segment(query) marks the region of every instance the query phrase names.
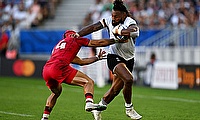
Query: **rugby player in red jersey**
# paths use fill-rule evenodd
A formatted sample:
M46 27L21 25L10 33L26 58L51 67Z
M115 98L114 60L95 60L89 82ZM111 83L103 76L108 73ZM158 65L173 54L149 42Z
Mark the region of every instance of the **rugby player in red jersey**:
M47 98L47 100L43 115L41 120L48 120L50 114L52 110L56 103L57 99L60 95L62 91L62 83L79 86L83 87L86 100L85 110L89 112L93 110L96 110L101 111L106 109L106 105L102 105L96 104L93 103L94 85L94 81L89 77L85 74L78 70L77 70L70 65L71 63L81 65L85 65L93 63L99 60L101 60L105 53L105 51L100 50L98 56L96 56L88 58L84 58L82 59L77 56L77 54L82 46L95 47L101 47L116 43L117 42L122 42L122 43L126 42L126 41L115 39L108 39L92 40L88 40L90 39L79 37L81 38L74 38L72 35L76 33L75 31L68 30L64 33L63 37L64 37L54 48L51 56L44 66L43 71L43 77L46 82L46 84L51 91L51 95Z

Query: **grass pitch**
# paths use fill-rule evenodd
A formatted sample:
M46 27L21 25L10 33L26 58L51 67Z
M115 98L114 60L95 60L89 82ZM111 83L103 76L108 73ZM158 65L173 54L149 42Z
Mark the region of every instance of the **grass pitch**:
M196 120L200 119L200 90L184 89L180 88L177 90L154 89L147 87L135 86L134 84L133 89L133 102L136 110L143 116L142 120ZM42 115L46 100L50 93L49 89L45 86L45 82L41 79L30 78L4 77L0 77L0 120L40 120ZM91 113L84 111L85 99L83 93L83 88L76 86L72 86L63 84L63 91L54 108L50 117L50 120L93 120ZM107 110L102 113L103 119L101 120L130 120L125 114L123 95L120 93L109 105ZM95 103L99 102L104 93L109 89L110 85L108 85L103 88L97 88L95 85L95 93L94 97Z

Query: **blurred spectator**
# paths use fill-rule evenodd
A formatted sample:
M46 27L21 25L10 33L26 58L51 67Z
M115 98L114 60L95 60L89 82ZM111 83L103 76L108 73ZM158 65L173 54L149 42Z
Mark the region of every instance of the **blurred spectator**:
M19 40L20 36L19 35L21 29L29 29L33 27L37 27L37 26L41 25L44 20L50 18L54 18L55 13L55 9L59 2L60 4L61 0L0 0L0 24L3 24L5 29L9 31L10 31L10 38L9 38L6 52L4 52L6 57L9 59L13 59L17 58L20 45ZM6 42L3 42L1 40L1 49L5 48L5 44L2 44ZM0 33L1 37L5 38L3 33Z
M90 13L86 14L85 18L84 18L82 23L80 27L81 29L83 26L87 26L93 23L92 17L92 13L88 12Z
M32 8L29 8L26 14L26 16L18 25L19 29L30 29L31 27L35 27L39 25L39 20L37 18L37 13L35 13L35 12L30 9Z
M5 6L3 10L2 19L4 22L10 22L11 18L13 15L14 11L18 11L18 6L13 3L15 2L11 2Z
M40 5L43 16L44 19L47 19L48 17L48 13L49 15L48 11L49 13L48 8L49 8L48 4L48 0L38 0L38 4Z
M151 82L153 74L154 68L154 64L156 60L156 57L155 53L151 53L150 60L147 64L146 67L146 75L144 79L144 85L145 85L149 86Z
M40 6L43 17L43 19L50 19L48 18L53 19L55 16L55 12L56 8L58 5L62 0L34 0L37 1L37 2Z
M35 14L35 17L33 21L32 22L31 28L32 27L34 27L39 26L43 19L43 15L41 10L41 6L38 4L38 0L34 0L33 4L30 6L30 12L33 14Z
M17 3L16 5L14 2L15 1L11 1L10 3L5 6L4 10L5 14L12 15L14 12L15 11L19 10L18 9Z
M84 16L83 22L82 22L80 27L89 25L90 24L98 21L102 18L108 16L112 15L111 14L112 7L113 3L112 5L112 0L95 0L95 4L90 6L89 10L85 17Z
M58 1L59 0L50 0L49 5L50 14L49 12L49 18L52 19L55 17L55 11Z
M16 59L18 56L18 51L20 46L19 35L19 29L17 28L15 23L13 21L12 26L10 37L8 44L8 47L6 53L6 58L9 59Z
M16 27L17 27L21 28L19 29L28 28L28 25L26 25L30 23L27 23L26 19L29 17L28 12L25 8L24 4L22 3L21 3L18 5L19 9L15 11L14 11L13 15L13 19L15 20Z
M30 7L26 9L24 4L22 3L19 4L19 10L15 12L13 16L15 21L16 21L17 25L16 23L16 27L19 27L19 29L29 29L33 27L38 27L36 26L40 25L41 22L43 17L41 12L41 8L37 2L37 0L34 0L34 1Z
M5 55L7 48L9 38L7 33L6 33L5 29L1 23L0 30L0 56L5 56Z
M104 18L108 18L106 17L111 16L111 13L110 6L104 6L104 8L100 16L100 19Z
M0 11L0 24L3 24L4 20L3 19L3 13L4 12Z
M35 0L23 0L24 5L26 9L30 8L32 4L33 4Z
M101 12L103 12L108 10L112 11L113 4L113 0L107 0L102 3L104 3L103 8Z
M27 29L41 25L45 20L50 18L54 18L55 14L55 12L56 6L63 0L0 0L0 18L0 23L4 22L6 25L8 30L10 30L13 22L14 24L15 22L16 27L18 27L21 29Z
M103 4L101 0L95 0L95 4L90 6L89 11L91 14L91 16L93 23L99 20L101 15L101 12L103 8Z
M125 3L133 16L139 23L140 29L162 29L170 26L176 28L180 28L184 29L186 27L192 27L197 26L200 21L200 1L198 0L124 0ZM112 8L112 4L112 0L104 0L100 2L100 0L96 0L99 1L94 5L93 5L95 9L91 9L93 14L93 21L96 21L102 17L98 16L109 14L109 11L107 11L109 7ZM97 6L98 5L102 6L103 2L103 7L101 11L99 11L99 10ZM97 4L97 3L101 3L101 4ZM97 8L98 9L98 13L97 10ZM108 8L106 7L109 6Z
M4 0L0 0L0 11L2 11L6 5Z

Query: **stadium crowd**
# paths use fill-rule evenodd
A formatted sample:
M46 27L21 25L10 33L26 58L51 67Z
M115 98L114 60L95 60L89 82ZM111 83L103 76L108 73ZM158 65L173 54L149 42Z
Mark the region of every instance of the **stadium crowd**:
M0 24L6 27L11 28L12 24L14 24L21 29L27 29L38 26L39 25L46 19L51 18L53 18L55 14L55 8L57 5L61 0L0 0Z
M129 10L132 16L132 17L136 19L140 27L140 29L161 29L170 26L177 28L178 27L179 28L194 27L200 24L200 1L198 0L124 0L124 2ZM112 1L114 0L95 0L95 4L90 7L88 13L83 21L82 25L85 26L91 23L93 23L101 19L101 18L105 18L106 16L110 16L112 7Z
M50 19L54 18L55 14L55 9L57 6L61 1L62 0L0 0L0 39L0 50L1 56L5 56L8 58L15 58L17 57L17 53L20 45L19 40L19 34L20 30L34 28L41 25L46 19ZM4 31L10 31L10 35L6 32ZM10 37L6 37L6 36L8 36Z
M124 2L130 12L131 16L137 21L139 26L141 30L158 29L162 29L171 26L174 28L181 28L183 29L189 27L194 27L200 24L200 0L124 0ZM58 5L63 0L0 0L0 24L1 32L0 37L3 38L3 35L7 33L1 31L10 30L8 31L14 31L13 35L18 35L19 30L23 29L27 29L34 28L41 25L48 19L53 19L55 15L55 10ZM113 0L95 0L94 4L89 8L88 12L82 22L80 27L83 27L95 22L99 21L101 19L111 15L111 11L113 6ZM9 40L4 40L3 45L0 44L0 48L5 48L5 42Z

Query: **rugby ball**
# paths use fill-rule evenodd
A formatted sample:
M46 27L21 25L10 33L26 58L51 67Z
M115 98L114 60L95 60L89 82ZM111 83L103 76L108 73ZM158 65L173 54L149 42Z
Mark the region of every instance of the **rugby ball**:
M120 39L127 40L131 37L127 36L125 36L113 33L113 35L116 37L114 38ZM126 27L122 25L117 26L120 28L117 28L122 30L127 28Z
M131 38L128 36L124 36L116 34L114 34L115 38L122 40L127 40Z

